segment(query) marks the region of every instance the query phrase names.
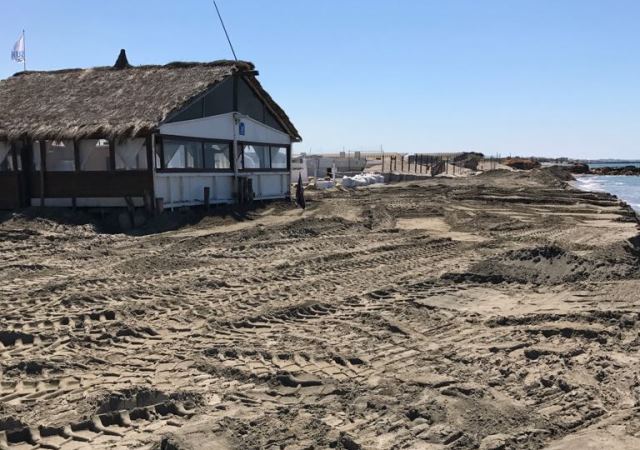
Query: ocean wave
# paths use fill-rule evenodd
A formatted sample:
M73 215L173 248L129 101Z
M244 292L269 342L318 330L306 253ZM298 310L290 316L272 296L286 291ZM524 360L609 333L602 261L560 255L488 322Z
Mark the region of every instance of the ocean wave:
M603 192L607 192L616 196L630 205L635 210L640 212L640 177L628 176L607 175L605 176L582 176L576 177L576 182L572 183L574 187L584 191Z

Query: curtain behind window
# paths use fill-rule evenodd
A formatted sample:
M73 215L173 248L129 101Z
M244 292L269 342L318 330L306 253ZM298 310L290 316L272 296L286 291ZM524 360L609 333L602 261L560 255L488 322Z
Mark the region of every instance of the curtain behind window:
M146 170L148 167L147 163L146 144L146 139L130 139L120 143L116 142L115 147L115 164L116 170Z
M79 150L80 168L81 171L109 171L109 161L110 153L108 141L104 140L87 139L78 141Z
M46 159L46 172L70 172L75 171L75 165L74 146L73 141L69 140L63 141L46 141L46 149L45 153Z
M11 147L8 142L0 142L0 171L13 171L13 161L11 151L10 153Z

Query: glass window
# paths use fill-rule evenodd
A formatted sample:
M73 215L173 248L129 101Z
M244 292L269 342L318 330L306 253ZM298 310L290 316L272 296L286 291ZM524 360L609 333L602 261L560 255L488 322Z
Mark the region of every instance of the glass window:
M73 141L46 141L46 149L45 153L46 159L45 163L46 165L46 171L51 172L68 172L75 171L75 167L74 146Z
M116 141L114 150L115 156L115 166L116 170L146 170L148 166L147 162L146 139L131 139L121 142Z
M202 143L198 142L185 142L186 168L202 168L204 164L203 161L202 147Z
M210 143L204 142L204 168L211 169L231 169L230 156L230 144Z
M13 159L12 155L11 146L8 142L0 142L0 172L7 171L14 171L13 164Z
M109 162L109 141L102 139L98 140L92 139L82 140L77 143L79 147L80 171L108 171L110 167Z
M195 168L203 168L202 151L202 143L194 141L181 141L169 139L164 139L164 146L165 168L172 169Z
M270 147L270 151L271 169L286 169L288 165L287 163L288 153L286 147Z
M243 155L241 169L266 169L270 168L269 155L269 147L267 146L245 144L243 147Z

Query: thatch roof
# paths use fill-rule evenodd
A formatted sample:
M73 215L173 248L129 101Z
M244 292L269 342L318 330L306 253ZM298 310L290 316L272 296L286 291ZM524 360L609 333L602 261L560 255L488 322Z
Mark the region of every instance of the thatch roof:
M0 80L0 140L41 139L76 139L94 137L121 138L149 135L170 114L181 109L191 101L236 72L248 72L246 79L264 99L293 139L300 140L299 134L285 113L264 90L253 74L254 67L252 63L241 61L216 61L208 63L172 63L160 66L154 65L132 67L127 64L117 67L104 67L85 69L73 69L42 72L29 71L18 73L8 79Z

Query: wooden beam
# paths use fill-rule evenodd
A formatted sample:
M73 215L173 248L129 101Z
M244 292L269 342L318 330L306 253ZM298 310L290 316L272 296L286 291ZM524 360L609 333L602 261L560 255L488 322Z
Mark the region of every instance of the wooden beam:
M164 142L164 138L160 135L157 140L158 143L159 141L160 149L160 167L161 169L165 169L165 161Z
M31 182L33 174L33 142L29 139L22 142L21 158L22 168L22 186L24 202L22 206L31 206L31 199L32 195L31 188Z
M46 141L40 139L39 143L40 151L40 208L44 207L45 191L45 182L46 160Z
M115 149L115 143L114 139L109 139L109 170L113 172L116 170Z
M72 142L74 155L74 168L75 173L79 173L80 171L80 157L78 141L75 138ZM73 210L75 210L77 205L77 200L75 195L73 195L72 198L72 206ZM74 189L74 192L76 192L76 189ZM75 182L75 177L74 180Z
M18 171L17 158L16 151L16 147L15 143L12 142L10 145L10 155L12 163L12 170L16 172Z
M80 170L80 159L79 146L77 140L74 139L73 142L74 158L74 162L75 172L79 172Z
M203 196L204 194L204 201L205 211L207 212L209 211L210 203L210 188L209 186L205 186L204 189Z
M153 171L153 166L154 150L152 144L152 140L151 136L147 136L145 139L145 144L147 152L146 151L147 163L147 170L151 172Z
M18 203L21 207L24 203L23 195L24 193L22 187L22 175L18 169L18 163L17 148L16 144L12 142L10 145L10 156L12 159L13 172L15 173L15 175Z

